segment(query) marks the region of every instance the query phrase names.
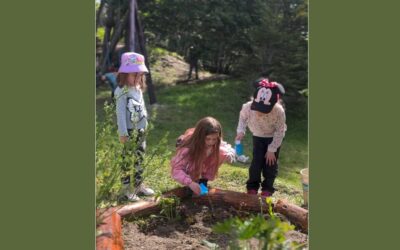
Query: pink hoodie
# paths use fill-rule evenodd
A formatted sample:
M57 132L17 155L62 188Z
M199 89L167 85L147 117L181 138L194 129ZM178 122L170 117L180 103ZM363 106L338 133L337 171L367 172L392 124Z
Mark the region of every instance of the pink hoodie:
M171 166L172 170L171 172L172 178L181 184L187 186L191 183L197 180L192 180L189 173L194 169L194 162L189 162L188 158L188 154L189 148L182 148L177 151L175 156L171 160ZM233 148L227 143L221 140L220 149L220 161L218 169L222 163L226 161L233 162L235 159L235 152ZM210 164L215 160L212 154L205 159L202 172L200 177L207 179L211 181L214 180L216 174L212 173L210 168Z

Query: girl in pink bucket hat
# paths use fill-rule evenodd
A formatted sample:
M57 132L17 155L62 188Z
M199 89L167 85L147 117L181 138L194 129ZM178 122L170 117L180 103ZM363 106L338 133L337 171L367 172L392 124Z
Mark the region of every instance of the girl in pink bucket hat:
M253 158L249 170L249 178L246 183L247 193L257 195L261 183L261 196L267 197L272 195L275 190L273 185L278 172L278 160L280 148L286 131L286 120L285 111L280 102L280 96L285 93L283 86L276 82L272 82L267 78L261 78L255 81L254 86L256 89L253 96L253 100L243 104L240 114L237 130L236 140L241 140L244 136L247 126L253 135ZM261 173L265 180L261 181Z
M135 156L134 167L134 186L131 185L131 173L132 167L124 160L121 166L122 174L121 180L122 184L121 192L124 199L131 201L135 201L139 200L138 194L149 195L154 195L154 190L144 186L142 177L143 171L142 164L146 146L145 134L148 123L147 118L147 113L142 92L145 88L145 78L144 74L148 72L143 55L132 52L127 52L121 55L121 64L118 71L117 80L118 86L115 90L116 108L118 131L120 141L124 144L123 158Z

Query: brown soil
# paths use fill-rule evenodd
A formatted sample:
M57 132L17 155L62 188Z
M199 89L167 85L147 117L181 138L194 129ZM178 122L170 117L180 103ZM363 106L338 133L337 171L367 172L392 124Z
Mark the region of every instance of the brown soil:
M233 216L245 216L250 214L246 212L240 212L232 208L218 207L212 210L207 206L197 205L189 201L185 201L178 209L179 213L179 217L171 220L160 216L155 216L148 218L135 218L128 220L123 220L122 232L125 248L126 250L133 249L155 249L159 250L168 249L174 249L178 250L189 249L213 249L213 246L218 245L218 249L227 249L229 244L229 236L212 232L212 226L215 224ZM287 233L287 238L298 243L307 243L307 236L297 231L291 231ZM249 242L253 249L257 249L257 242Z

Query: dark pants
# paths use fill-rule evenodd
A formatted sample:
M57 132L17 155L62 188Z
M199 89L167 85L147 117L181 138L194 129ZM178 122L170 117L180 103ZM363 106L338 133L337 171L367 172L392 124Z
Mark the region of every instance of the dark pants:
M278 173L278 160L280 148L277 149L277 152L275 152L276 160L275 164L271 165L267 164L265 155L268 149L268 145L272 142L273 138L265 138L253 136L253 158L249 170L249 178L246 183L247 190L258 190L261 184L262 191L268 191L272 193L275 191L273 185L276 177ZM261 181L261 177L261 172L265 180Z
M190 63L190 67L188 75L188 79L191 79L191 77L193 69L195 70L195 79L199 79L198 74L198 64L197 60L195 61L191 61Z
M138 131L136 138L132 144L132 130L128 131L130 139L125 143L122 154L123 161L121 166L122 172L122 176L121 180L123 184L130 184L131 180L131 170L132 162L130 158L134 155L134 161L133 163L135 171L134 173L135 183L135 187L141 185L142 181L142 177L143 171L142 164L144 159L145 149L146 148L145 133L142 131Z

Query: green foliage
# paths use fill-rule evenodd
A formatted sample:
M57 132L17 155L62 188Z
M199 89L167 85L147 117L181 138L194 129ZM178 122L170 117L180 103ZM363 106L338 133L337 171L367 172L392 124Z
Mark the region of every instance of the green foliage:
M205 69L213 72L237 75L256 75L267 72L273 72L272 78L285 84L288 93L299 95L298 91L307 87L308 81L308 0L256 0L252 1L230 0L187 1L183 0L138 0L139 15L145 30L146 43L149 48L161 47L177 53L183 57L187 56L189 47L193 45L201 50L200 58ZM105 10L101 19L105 22L109 19L115 24L120 22L121 18L129 9L129 0L104 0L106 4ZM119 39L123 38L125 33L124 29ZM154 61L155 55L149 59ZM153 51L156 54L161 51Z
M104 104L104 122L96 122L96 206L99 207L114 205L117 200L117 192L120 188L120 183L121 171L120 166L123 160L121 156L123 145L118 140L115 124L113 120L114 110L114 106L107 103Z
M257 239L258 243L258 249L269 250L273 250L277 249L284 250L291 250L299 248L295 243L286 240L285 233L295 228L286 222L282 222L272 211L272 202L271 198L267 198L266 201L269 207L268 211L269 217L267 221L262 214L253 215L246 219L242 219L238 217L231 218L221 223L217 223L213 228L213 231L217 233L227 233L231 235L234 240L230 243L231 249L250 249L250 239Z
M127 153L131 157L122 157L123 145L119 142L116 123L115 112L115 105L106 103L104 105L104 120L96 122L96 208L116 205L118 198L121 185L120 181L122 173L120 166L126 164L132 166L132 170L131 175L133 176L135 170L133 164L136 160L134 152ZM145 183L149 181L145 180L150 177L159 175L159 166L163 164L169 158L169 153L166 149L166 135L158 137L158 144L146 152L142 165L144 170L142 177ZM136 144L134 140L128 140L125 150L132 151L136 148ZM150 124L148 131L152 130L152 124ZM155 192L162 192L156 187Z
M103 41L105 31L104 27L98 27L97 31L96 36L97 37L99 38L102 43Z
M160 213L161 215L166 217L169 220L173 220L178 219L181 217L180 216L177 209L180 204L180 200L178 197L174 196L170 197L164 197L160 198L160 203L161 209Z
M307 87L308 81L307 69L308 65L308 2L304 0L259 0L251 1L231 0L221 1L217 0L201 1L168 0L160 1L138 1L142 19L146 26L146 34L149 47L155 47L160 46L181 55L186 56L190 46L194 45L201 49L201 60L205 69L214 72L238 75L258 75L265 72L273 72L272 78L284 84L289 94L298 95L298 91Z

